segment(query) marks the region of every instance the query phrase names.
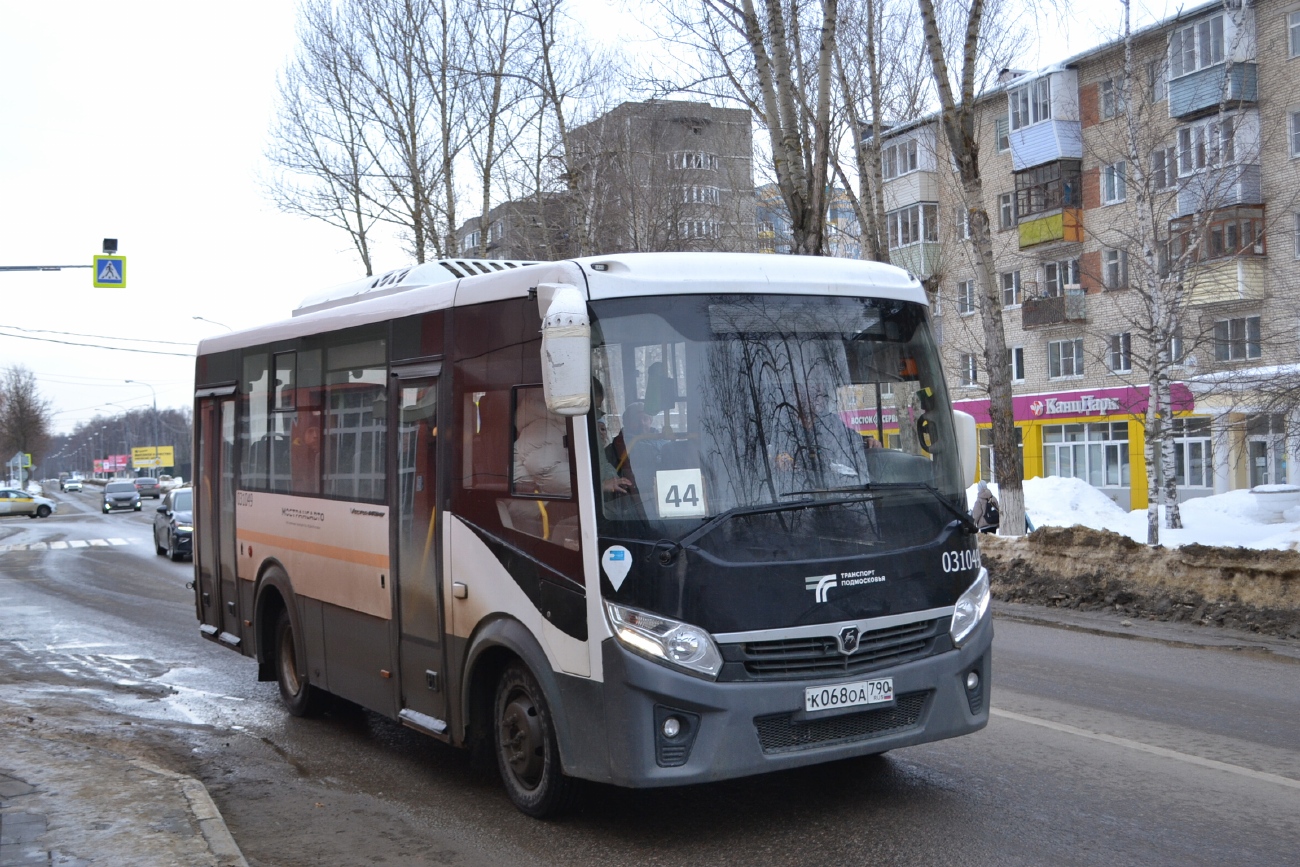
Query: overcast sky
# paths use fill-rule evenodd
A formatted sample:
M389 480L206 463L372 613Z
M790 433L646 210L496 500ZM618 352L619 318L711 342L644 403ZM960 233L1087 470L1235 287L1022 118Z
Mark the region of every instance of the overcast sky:
M105 237L116 237L127 260L127 289L93 289L90 269L0 274L0 367L25 363L55 406L55 430L66 433L79 421L150 404L155 391L160 408L191 403L194 342L225 330L195 315L238 329L283 318L306 294L363 276L345 235L320 223L280 214L263 197L257 183L274 107L275 77L294 49L294 0L228 0L220 4L92 0L0 1L0 265L89 265ZM1116 0L1105 0L1084 14L1105 16L1079 25L1045 62L1096 44L1095 26L1120 16ZM14 327L29 329L26 336L91 344L107 343L90 335L170 340L184 345L134 344L170 356L77 347L16 337ZM578 12L600 22L599 33L614 34L605 0L583 0ZM409 264L391 244L377 251L376 271Z

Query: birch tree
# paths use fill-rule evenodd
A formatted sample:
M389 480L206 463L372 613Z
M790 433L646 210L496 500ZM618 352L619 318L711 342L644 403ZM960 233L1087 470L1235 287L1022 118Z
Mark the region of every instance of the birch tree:
M997 280L989 217L985 206L976 133L976 90L984 16L987 10L985 0L970 0L960 38L960 61L954 90L953 74L948 61L949 54L933 0L918 0L925 43L940 105L940 125L957 169L962 201L968 215L983 334L985 368L988 374L995 476L999 489L1002 517L999 534L1023 536L1025 525L1022 457L1015 436L1014 414L1001 297Z

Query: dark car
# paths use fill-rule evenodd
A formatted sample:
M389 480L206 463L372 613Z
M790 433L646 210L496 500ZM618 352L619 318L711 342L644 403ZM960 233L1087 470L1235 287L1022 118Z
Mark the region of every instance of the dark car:
M105 486L102 497L102 509L105 514L113 511L126 510L141 511L141 498L133 482L126 480L109 481Z
M174 561L192 556L193 515L192 508L192 489L188 487L174 489L167 494L158 508L154 520L153 533L156 550L159 555L165 555Z
M158 480L151 477L143 476L138 477L133 480L135 487L141 498L148 497L155 499L159 499L162 494L162 489Z

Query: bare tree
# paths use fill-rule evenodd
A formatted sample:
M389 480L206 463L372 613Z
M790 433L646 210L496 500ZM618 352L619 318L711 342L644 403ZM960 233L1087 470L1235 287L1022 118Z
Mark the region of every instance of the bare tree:
M300 11L298 28L299 50L279 81L279 113L266 156L276 173L263 184L267 194L282 211L317 219L348 233L368 276L374 273L370 231L375 221L376 205L387 201L372 184L374 161L367 148L360 83L347 58L352 54L343 43L350 37L332 4L324 0L309 0Z
M999 532L1007 536L1024 534L1023 462L1016 438L1010 372L1005 362L1007 350L989 219L985 206L976 133L976 84L979 71L980 40L987 8L984 0L972 0L966 12L961 44L958 90L954 90L943 33L933 0L918 0L926 46L941 106L940 123L959 176L963 204L968 215L983 330L985 367L988 375L995 471L1003 514Z
M0 455L6 460L15 453L32 454L34 463L39 463L51 435L52 413L52 402L42 397L34 374L23 365L15 365L6 369L0 381Z
M688 7L665 0L659 5L671 30L666 39L691 51L696 66L673 82L661 84L665 89L700 93L740 102L749 108L765 130L774 177L791 224L793 253L819 256L824 249L828 184L830 173L833 52L837 33L839 0L783 3L778 0L764 0L760 9L752 0L702 0Z

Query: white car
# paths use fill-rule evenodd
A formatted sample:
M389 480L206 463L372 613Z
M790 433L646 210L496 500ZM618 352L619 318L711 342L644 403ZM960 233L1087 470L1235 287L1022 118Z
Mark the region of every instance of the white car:
M61 487L64 492L73 491L80 492L83 490L82 479L70 478L65 480L61 483Z
M0 489L0 516L24 514L32 518L44 518L56 511L57 505L55 501L14 488Z

